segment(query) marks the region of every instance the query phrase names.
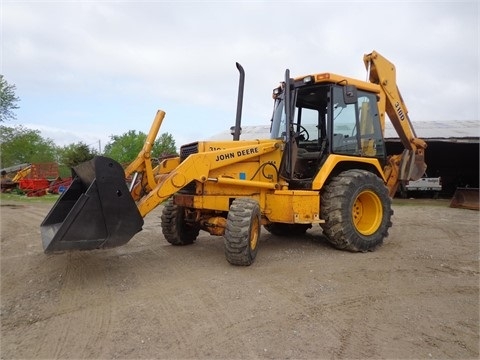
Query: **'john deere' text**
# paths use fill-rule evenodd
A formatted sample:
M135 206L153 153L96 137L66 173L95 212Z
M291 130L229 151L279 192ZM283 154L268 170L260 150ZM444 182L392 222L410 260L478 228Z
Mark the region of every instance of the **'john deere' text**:
M231 152L223 154L217 155L215 161L220 161L228 159L232 159L232 158L245 156L253 154L258 154L259 152L257 147L253 148L252 148L241 150L239 150L235 152Z

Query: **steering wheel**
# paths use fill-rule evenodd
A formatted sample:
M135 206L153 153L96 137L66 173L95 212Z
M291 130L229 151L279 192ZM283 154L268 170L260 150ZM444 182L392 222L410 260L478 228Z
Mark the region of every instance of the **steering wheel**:
M308 141L309 139L309 134L305 127L301 125L296 123L293 123L291 124L300 128L300 130L297 134L298 137L300 137L303 133L304 141Z

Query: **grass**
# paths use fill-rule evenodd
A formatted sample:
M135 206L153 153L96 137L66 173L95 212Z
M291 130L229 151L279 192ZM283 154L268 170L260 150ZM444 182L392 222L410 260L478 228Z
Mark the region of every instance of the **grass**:
M423 198L412 199L414 198L406 199L394 198L392 202L393 207L394 206L435 206L448 207L450 203L450 199L431 199Z
M59 195L48 194L43 196L37 197L27 197L26 195L11 193L0 193L0 204L2 204L8 202L12 202L35 203L54 203L59 197Z

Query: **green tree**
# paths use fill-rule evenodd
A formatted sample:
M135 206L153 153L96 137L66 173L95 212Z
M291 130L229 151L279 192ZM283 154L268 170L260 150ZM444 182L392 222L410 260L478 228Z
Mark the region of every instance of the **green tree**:
M117 161L121 164L128 164L134 160L143 147L147 136L144 132L136 132L135 130L131 130L119 136L113 135L110 137L112 141L107 144L104 149L104 155ZM157 158L166 155L176 154L175 142L171 134L167 133L162 133L155 141L151 151L152 158Z
M167 155L173 155L173 154L177 155L175 140L174 140L172 135L168 133L162 133L155 142L152 151L154 157L161 157Z
M96 151L92 149L86 144L82 142L78 142L80 143L71 144L58 149L59 159L60 164L66 166L70 168L75 166L81 163L92 159L97 153Z
M15 95L16 85L11 85L5 80L3 75L0 75L0 123L10 119L15 119L15 115L12 110L20 108L16 104L20 99Z
M55 162L56 150L55 145L51 139L45 139L40 135L40 131L36 130L28 129L20 125L14 127L0 126L0 159L1 167L7 167L25 163L34 163Z

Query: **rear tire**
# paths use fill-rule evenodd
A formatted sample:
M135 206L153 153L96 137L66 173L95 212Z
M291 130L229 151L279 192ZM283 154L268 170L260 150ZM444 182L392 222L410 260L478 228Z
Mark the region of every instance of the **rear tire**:
M193 244L199 233L200 229L197 224L188 224L185 220L185 208L174 204L172 198L167 200L167 201L162 212L161 219L161 224L162 232L165 238L170 244L178 246Z
M384 238L388 236L388 228L392 226L391 219L392 212L391 207L391 200L388 193L388 189L380 178L374 174L365 170L356 169L346 171L333 178L324 188L321 197L321 216L326 222L321 224L324 233L329 241L337 248L352 251L371 251L383 243Z
M257 254L258 241L260 236L261 228L261 217L260 208L258 202L249 198L238 198L233 201L229 210L224 238L224 248L227 261L231 264L235 265L248 266L252 264Z

